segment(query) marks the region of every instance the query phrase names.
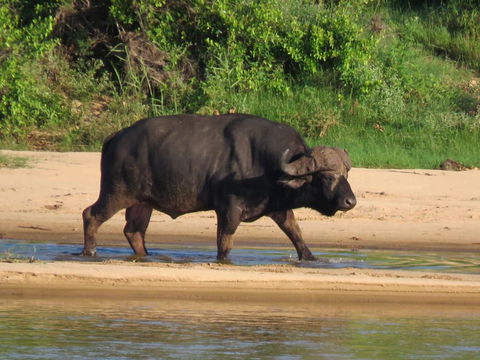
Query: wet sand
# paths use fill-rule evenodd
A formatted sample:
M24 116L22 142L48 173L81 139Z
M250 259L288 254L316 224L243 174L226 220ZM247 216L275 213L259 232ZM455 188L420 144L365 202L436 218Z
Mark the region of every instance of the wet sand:
M244 267L212 263L206 264L139 264L123 262L109 262L101 264L62 262L48 263L0 263L0 295L20 297L98 297L114 299L170 299L218 301L220 300L237 301L299 303L354 303L366 305L374 303L382 303L467 306L480 309L480 275L450 274L439 274L424 272L355 269L306 269L289 266L275 265Z
M283 266L243 267L214 264L187 265L113 263L101 264L60 262L38 263L0 263L0 296L46 296L76 294L95 294L121 296L168 296L186 298L264 299L270 301L307 299L372 303L389 302L413 302L478 306L480 302L480 275L453 275L400 271L303 269ZM300 209L295 212L306 241L311 248L434 250L462 251L480 253L480 171L448 172L437 170L383 170L353 168L349 180L358 200L357 208L329 219L307 209ZM81 211L97 199L99 184L99 153L63 153L2 151L6 155L30 158L29 168L0 169L0 193L3 199L0 214L0 236L5 238L82 244ZM183 216L175 220L158 213L154 214L147 236L147 243L184 244L214 244L216 219L211 211ZM267 218L254 223L241 225L235 237L236 246L260 247L265 246L291 246L285 235ZM124 213L119 213L101 228L98 239L99 245L112 244L129 247L122 234Z

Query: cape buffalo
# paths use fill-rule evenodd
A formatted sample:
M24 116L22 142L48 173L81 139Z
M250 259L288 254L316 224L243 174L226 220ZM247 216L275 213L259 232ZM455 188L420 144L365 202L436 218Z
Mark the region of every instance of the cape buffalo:
M338 210L347 211L356 206L356 199L347 180L347 175L352 165L345 150L322 146L309 148L296 130L289 126L251 115L232 114L219 116L178 115L144 119L108 137L103 144L101 162L101 186L98 200L83 211L84 233L84 255L96 255L95 235L100 225L120 210L126 208L126 222L124 233L136 255L146 255L145 234L153 208L174 218L187 213L214 209L217 217L217 259L224 260L233 246L232 236L241 222L252 222L265 215L271 217L291 240L296 249L299 259L312 260L313 256L304 241L292 210L301 207L312 208L327 216L333 216Z

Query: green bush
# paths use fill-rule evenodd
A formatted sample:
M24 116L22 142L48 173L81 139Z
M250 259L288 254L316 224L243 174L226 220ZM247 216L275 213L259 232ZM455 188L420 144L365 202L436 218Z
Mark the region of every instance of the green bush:
M53 27L53 15L45 14L47 5L38 4L32 8L28 14L21 14L25 11L26 3L12 0L7 0L0 5L0 92L1 96L0 109L0 133L4 136L19 134L26 127L40 127L46 124L60 124L69 114L62 109L62 99L48 91L48 87L42 78L37 60L57 45L58 41L49 37Z
M369 85L368 75L364 74L362 79L356 74L365 72L364 65L368 62L373 43L358 23L358 9L368 1L342 2L338 5L327 5L310 0L241 0L197 0L188 2L168 1L116 1L112 2L111 13L122 26L142 28L152 42L168 52L186 48L185 56L198 64L198 76L206 81L206 86L223 81L227 87L239 90L256 90L263 88L286 91L288 77L315 73L326 68L333 68L341 74L339 78L348 84L362 89Z

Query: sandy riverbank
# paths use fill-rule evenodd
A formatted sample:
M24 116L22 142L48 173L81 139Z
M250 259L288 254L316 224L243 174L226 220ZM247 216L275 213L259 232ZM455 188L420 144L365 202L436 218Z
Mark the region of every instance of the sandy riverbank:
M422 272L348 269L308 269L274 265L249 267L215 264L138 264L122 262L94 263L51 262L47 263L0 263L0 295L18 297L94 297L116 299L170 299L220 301L224 300L262 302L305 303L319 302L352 303L363 306L374 303L417 304L469 306L480 310L480 275L450 274L438 274Z

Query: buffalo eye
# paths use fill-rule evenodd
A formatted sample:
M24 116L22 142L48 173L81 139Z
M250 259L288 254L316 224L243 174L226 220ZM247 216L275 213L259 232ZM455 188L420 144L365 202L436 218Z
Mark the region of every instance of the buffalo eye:
M335 186L336 180L335 176L327 174L324 174L322 177L322 181L324 185L325 186L329 189L333 190L333 189Z
M324 175L323 178L324 178L324 182L329 185L334 184L332 183L336 180L335 179L333 176L329 175Z

